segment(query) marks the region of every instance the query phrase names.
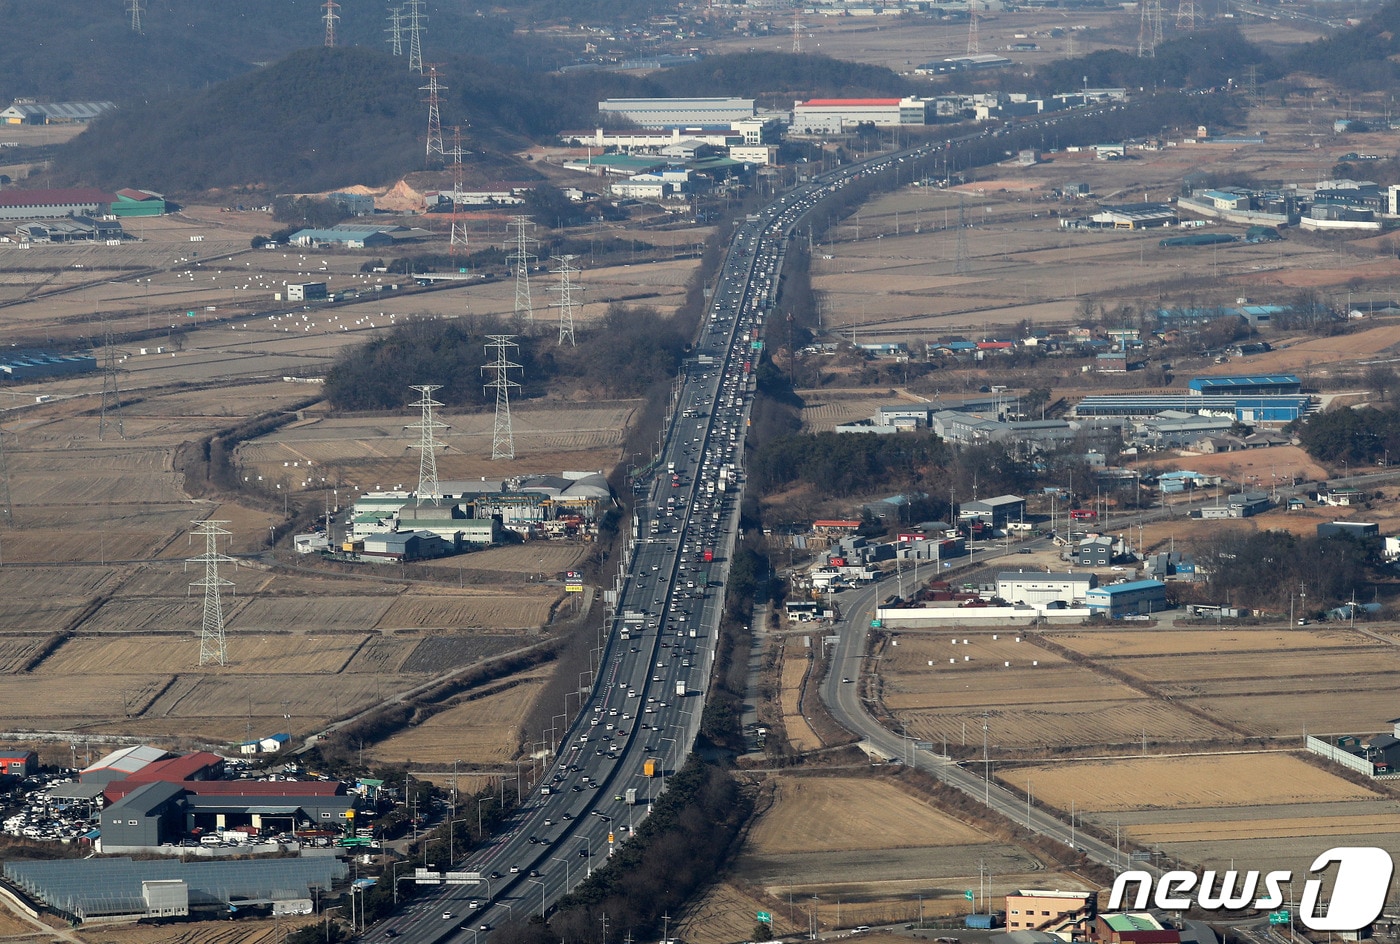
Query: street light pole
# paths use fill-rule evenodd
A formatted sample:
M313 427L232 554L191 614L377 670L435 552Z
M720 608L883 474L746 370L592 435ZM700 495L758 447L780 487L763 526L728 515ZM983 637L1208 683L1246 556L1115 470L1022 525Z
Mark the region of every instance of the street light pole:
M546 894L546 887L543 881L532 879L527 879L527 882L539 885L541 889L541 909L540 916L544 919L547 905Z

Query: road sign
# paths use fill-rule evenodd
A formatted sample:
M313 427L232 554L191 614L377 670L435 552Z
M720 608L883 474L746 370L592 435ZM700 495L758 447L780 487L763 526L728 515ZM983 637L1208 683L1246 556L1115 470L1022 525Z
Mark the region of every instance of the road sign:
M772 917L771 913L764 911L757 911L757 922L768 923L771 927L772 921Z
M874 629L878 629L882 628L882 621L878 619L873 619L870 624L870 628Z
M480 873L470 872L444 872L445 884L453 885L479 884L482 880Z
M975 901L975 896L974 891L970 889L964 891L964 898L969 901Z
M1271 925L1288 925L1291 921L1291 913L1287 910L1279 910L1268 913L1268 923Z

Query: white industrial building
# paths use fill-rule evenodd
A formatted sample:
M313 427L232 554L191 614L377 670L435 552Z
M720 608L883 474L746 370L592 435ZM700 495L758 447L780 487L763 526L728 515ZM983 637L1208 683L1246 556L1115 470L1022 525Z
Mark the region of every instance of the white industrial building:
M810 134L841 133L853 130L862 123L880 127L919 126L925 125L928 105L926 100L911 96L904 98L817 99L795 103L791 128L794 133Z
M673 98L609 99L599 103L598 110L602 118L625 119L642 128L657 129L695 125L729 127L731 123L754 118L754 99L728 97L709 98Z
M996 577L997 596L1008 603L1037 606L1059 603L1069 606L1083 606L1087 597L1087 592L1097 586L1096 576L1091 573L1050 573L1034 571L1001 572Z

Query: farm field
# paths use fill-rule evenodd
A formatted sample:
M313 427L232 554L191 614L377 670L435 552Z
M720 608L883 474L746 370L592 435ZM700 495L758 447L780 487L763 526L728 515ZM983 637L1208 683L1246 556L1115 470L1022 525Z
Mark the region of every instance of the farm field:
M493 684L489 693L467 700L461 699L418 724L394 734L365 753L383 763L404 763L410 759L414 764L451 765L456 759L478 764L504 763L515 757L527 735L520 726L547 680L550 666L530 670Z
M926 916L966 912L963 889L978 886L976 862L988 863L994 897L1029 881L1054 882L1060 888L1079 887L1074 877L1051 871L1026 851L1000 841L955 816L943 812L890 777L772 775L765 780L759 814L728 878L688 911L683 923L703 934L701 918L717 914L729 902L763 902L755 909L773 912L779 932L790 924L799 928L807 922L807 907L788 913L788 895L808 901L822 929L916 919L921 896Z
M1163 851L1168 857L1210 869L1238 861L1242 868L1305 869L1317 852L1349 841L1400 851L1400 820L1388 789L1361 787L1292 753L1254 753L1177 757L1139 757L1116 760L1073 761L1006 768L995 776L1021 791L1029 781L1034 800L1067 812L1072 802L1081 823L1091 823L1108 836L1119 828L1127 843Z
M992 745L1003 752L1039 754L1049 747L1096 747L1104 749L1136 743L1145 727L1163 741L1194 741L1229 736L1227 729L1150 696L1112 676L1065 660L1030 636L1017 643L1015 634L958 631L945 634L899 633L897 646L885 646L881 652L882 702L914 737L954 748L980 741L984 712Z
M801 645L802 637L790 636L785 642L782 659L780 703L783 724L788 742L793 750L801 752L821 747L822 743L802 713L800 706L802 684L810 665L809 650Z

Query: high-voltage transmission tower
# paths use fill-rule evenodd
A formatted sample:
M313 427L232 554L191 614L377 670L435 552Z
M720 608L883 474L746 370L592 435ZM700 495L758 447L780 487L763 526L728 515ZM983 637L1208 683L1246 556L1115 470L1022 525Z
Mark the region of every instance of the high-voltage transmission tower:
M1162 8L1160 0L1139 0L1140 12L1140 26L1138 42L1138 57L1155 58L1155 49L1163 40Z
M453 172L453 186L451 224L449 247L449 256L454 257L460 252L465 252L468 244L466 223L461 214L462 194L464 184L463 175L461 126L453 126L453 147L451 151L451 165Z
M557 306L560 312L558 345L562 345L566 342L575 347L574 324L574 292L581 293L585 290L572 279L582 270L571 265L574 255L561 255L560 266L551 272L560 276L560 282L550 288L558 293L559 299Z
M204 592L203 616L200 644L200 665L213 664L224 666L227 662L224 618L221 595L222 588L233 586L232 582L219 576L218 567L219 563L237 563L233 558L218 552L217 543L220 537L230 536L231 532L223 528L229 521L206 520L194 522L193 537L203 536L205 540L205 554L187 560L186 564L203 564L205 569L203 578L190 584L191 587L202 587Z
M402 40L402 15L403 7L390 7L389 14L390 27L386 32L390 34L390 40L392 55L397 57L403 55Z
M421 33L427 18L422 12L423 0L406 0L409 41L409 70L422 74L424 69L422 58L421 39Z
M4 517L4 524L9 527L14 527L15 523L11 498L8 462L5 451L3 430L0 430L0 490L0 501L4 501L0 511Z
M528 234L527 229L533 226L529 215L518 215L511 218L510 226L514 228L515 234L513 239L507 241L503 247L509 252L507 259L514 264L515 278L514 313L517 319L524 318L526 322L533 324L533 308L529 280L529 265L537 259L529 250L539 242Z
M423 504L426 496L435 506L439 503L439 485L436 461L436 451L440 448L446 448L446 444L436 439L436 432L450 427L435 420L433 416L433 408L443 406L440 402L433 400L431 394L442 385L415 385L410 388L420 392L421 398L412 405L421 407L421 418L418 423L407 425L404 429L419 430L421 441L409 447L421 449L418 490L416 494L417 504Z
M799 55L802 51L801 33L802 29L801 10L800 6L795 6L793 14L792 33L792 52Z
M483 367L482 371L492 371L495 378L483 386L487 389L494 389L496 393L496 405L491 459L511 459L515 457L509 395L511 388L519 388L520 384L509 380L508 373L509 369L523 369L521 365L508 361L507 348L518 348L513 339L513 335L488 335L489 344L485 345L487 351L496 350L495 360Z
M445 158L440 116L440 98L439 93L448 87L440 83L436 65L430 65L429 70L429 84L419 89L429 92L426 101L429 107L425 162L432 167L434 152L441 159Z
M975 55L980 53L979 29L977 12L969 7L969 27L967 43L967 55Z
M141 0L126 0L126 5L130 18L130 27L133 32L138 33L143 33L141 18L143 8Z
M954 273L958 275L966 275L971 273L971 267L968 256L966 237L965 205L962 195L959 195L958 229L955 244L955 256Z
M104 328L103 385L100 405L98 439L103 440L108 422L109 405L112 412L118 436L125 439L120 406L121 402L120 397L114 345L111 332L104 319Z
M340 6L335 0L327 0L321 5L325 11L323 18L325 26L324 46L333 49L336 45L336 26L340 18L337 12Z
M1176 16L1176 26L1178 30L1190 32L1195 30L1198 22L1198 13L1195 0L1179 0Z

